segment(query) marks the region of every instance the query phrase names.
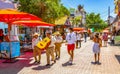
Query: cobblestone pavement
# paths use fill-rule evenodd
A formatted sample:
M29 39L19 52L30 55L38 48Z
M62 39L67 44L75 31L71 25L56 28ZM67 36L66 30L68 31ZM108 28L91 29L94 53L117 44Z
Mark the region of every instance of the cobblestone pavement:
M62 45L61 52L61 57L55 64L50 66L51 67L47 67L45 66L46 64L46 54L44 53L43 52L42 57L41 64L33 64L34 60L33 61L32 53L27 53L26 51L26 54L20 58L19 58L20 60L18 62L14 63L1 63L5 60L0 60L0 74L120 74L120 48L116 46L112 46L108 45L108 47L102 47L101 50L101 58L100 60L101 64L97 65L99 64L93 64L90 62L94 62L94 58L93 54L92 49L93 42L89 40L85 43L86 42L82 42L82 47L79 49L75 49L74 58L75 56L74 60L73 65L68 65L67 62L69 58L69 54L68 56L65 44Z

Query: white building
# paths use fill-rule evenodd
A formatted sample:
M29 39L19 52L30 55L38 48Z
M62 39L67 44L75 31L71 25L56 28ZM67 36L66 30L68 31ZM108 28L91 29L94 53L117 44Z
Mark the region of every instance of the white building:
M81 9L81 11L76 10L74 14L75 14L75 18L77 16L81 16L82 17L81 22L81 23L83 27L86 23L86 13L84 9Z

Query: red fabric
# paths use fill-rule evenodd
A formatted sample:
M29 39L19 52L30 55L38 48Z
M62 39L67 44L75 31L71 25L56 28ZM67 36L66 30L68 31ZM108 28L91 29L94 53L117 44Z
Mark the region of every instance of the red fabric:
M75 44L68 44L67 47L68 50L74 50L75 46Z
M106 41L108 40L108 35L103 35L103 40Z
M27 14L21 14L23 13L19 14L11 14L7 13L9 14L0 14L0 18L1 16L0 21L2 22L11 23L18 20L40 20L42 19L34 15L26 13Z

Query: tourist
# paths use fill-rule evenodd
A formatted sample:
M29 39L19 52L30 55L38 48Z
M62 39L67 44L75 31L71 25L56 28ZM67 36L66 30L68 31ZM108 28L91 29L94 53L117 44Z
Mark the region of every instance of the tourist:
M94 63L97 64L95 63L99 63L100 57L100 48L102 45L102 41L99 36L99 33L96 33L93 39L94 43L93 48L93 50L95 61ZM98 57L98 62L97 60Z
M115 41L115 36L113 32L110 39L111 41L111 45L114 45Z
M87 41L87 32L84 33L84 39L86 43Z
M76 40L76 35L73 31L73 28L69 28L69 32L70 31L67 35L66 37L67 45L68 54L70 55L69 63L72 64L74 56L74 52Z
M77 38L76 44L76 48L80 47L79 48L82 46L81 45L81 34L80 33L76 33L76 40Z
M106 48L107 46L108 38L108 34L106 33L104 33L102 39L103 37L104 45Z

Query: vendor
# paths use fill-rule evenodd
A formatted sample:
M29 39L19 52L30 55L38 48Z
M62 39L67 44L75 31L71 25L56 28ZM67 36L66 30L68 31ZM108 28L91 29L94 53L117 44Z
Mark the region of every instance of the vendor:
M0 42L3 42L4 38L3 29L0 29Z

